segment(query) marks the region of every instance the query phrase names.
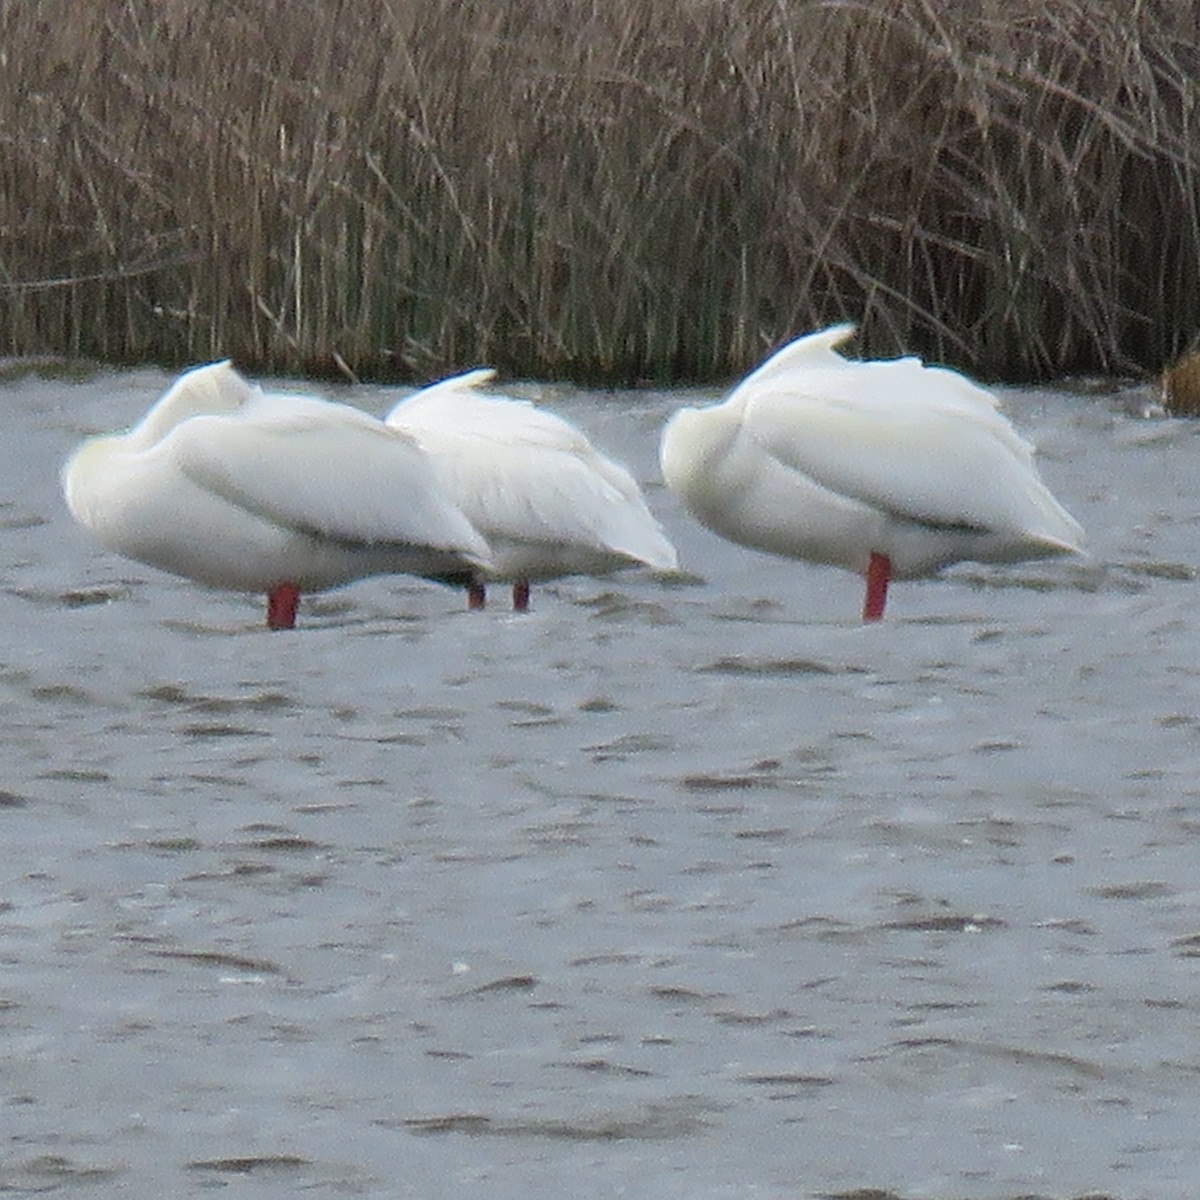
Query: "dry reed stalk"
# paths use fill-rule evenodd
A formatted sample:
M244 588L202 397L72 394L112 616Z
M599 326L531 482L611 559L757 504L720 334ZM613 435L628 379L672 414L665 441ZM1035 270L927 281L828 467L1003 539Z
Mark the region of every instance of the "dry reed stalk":
M131 0L95 8L68 0L0 6L0 354L53 353L181 363L230 354L250 369L426 376L485 361L517 374L620 380L732 376L785 336L837 319L862 320L869 352L916 349L994 377L1026 378L1070 371L1153 370L1179 353L1200 326L1200 141L1196 136L1200 42L1192 6L1161 0L1119 6L1105 0L661 0L652 7L627 0L354 0Z
M1167 412L1175 416L1200 417L1200 353L1191 352L1180 359L1163 372L1160 381L1160 390L1163 406Z

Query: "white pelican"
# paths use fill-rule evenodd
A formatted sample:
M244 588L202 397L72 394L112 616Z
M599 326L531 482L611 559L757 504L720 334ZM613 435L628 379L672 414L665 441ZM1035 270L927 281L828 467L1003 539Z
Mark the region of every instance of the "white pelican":
M492 369L478 369L436 383L403 400L385 417L388 425L411 434L432 460L442 485L492 547L492 567L478 571L469 586L469 607L483 607L487 581L511 582L514 609L528 608L530 583L570 574L601 574L641 564L663 571L677 568L677 553L648 510L636 483L626 470L599 453L578 428L529 402L476 390L495 377Z
M292 628L300 592L325 590L373 574L409 573L458 584L490 560L486 542L438 485L430 465L412 439L355 408L303 396L267 395L241 377L228 361L193 368L179 378L130 431L87 439L63 467L62 484L70 513L110 550L206 585L268 594L268 626Z
M698 521L729 540L771 553L847 568L867 576L864 621L882 617L889 579L928 575L955 561L1012 562L1079 551L1083 531L1038 478L1030 447L997 409L997 397L952 370L925 366L918 358L852 362L832 350L854 332L853 325L842 325L804 336L783 347L737 385L721 404L677 411L664 428L659 454L666 484Z

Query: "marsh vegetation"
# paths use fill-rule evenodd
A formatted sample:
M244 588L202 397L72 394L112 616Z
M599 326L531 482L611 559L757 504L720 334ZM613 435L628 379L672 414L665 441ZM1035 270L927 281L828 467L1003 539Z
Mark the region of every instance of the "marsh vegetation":
M911 349L994 378L1023 379L1080 371L1158 370L1200 329L1200 159L1195 82L1200 70L1196 6L1171 0L889 0L885 3L793 0L505 0L125 0L94 7L71 0L36 0L0 7L0 351L177 364L232 354L245 368L422 378L483 361L522 375L618 381L711 379L735 374L788 335L842 318L862 321L869 352Z

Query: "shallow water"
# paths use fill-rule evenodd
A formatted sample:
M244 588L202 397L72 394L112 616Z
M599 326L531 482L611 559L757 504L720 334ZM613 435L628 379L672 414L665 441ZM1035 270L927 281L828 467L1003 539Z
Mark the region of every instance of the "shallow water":
M1042 448L1043 477L1089 531L1089 559L997 569L963 566L934 581L896 585L886 622L861 627L855 577L737 550L694 526L655 482L656 433L667 413L696 394L541 392L638 474L693 578L571 579L535 590L532 613L464 612L458 594L406 578L369 581L304 602L297 631L267 634L258 599L204 591L100 551L71 522L57 493L57 467L81 436L135 420L167 381L151 370L67 383L21 378L0 385L9 457L0 517L0 1192L195 1197L228 1187L236 1196L723 1197L1194 1197L1200 1174L1200 604L1200 424L1137 416L1140 394L1006 393L1006 408ZM395 397L362 387L350 399L380 413Z

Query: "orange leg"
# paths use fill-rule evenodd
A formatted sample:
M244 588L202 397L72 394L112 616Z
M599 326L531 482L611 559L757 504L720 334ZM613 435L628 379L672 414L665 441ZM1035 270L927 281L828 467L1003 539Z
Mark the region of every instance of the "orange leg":
M486 589L484 584L477 582L472 582L468 587L468 611L481 610L485 607L486 599Z
M518 580L513 585L513 611L528 611L530 598L530 585L528 580Z
M891 564L888 556L872 551L866 576L866 592L862 619L867 622L882 619L886 602L888 585L891 575Z
M298 586L291 583L283 583L270 590L268 596L267 623L270 630L289 629L294 628L300 593Z

